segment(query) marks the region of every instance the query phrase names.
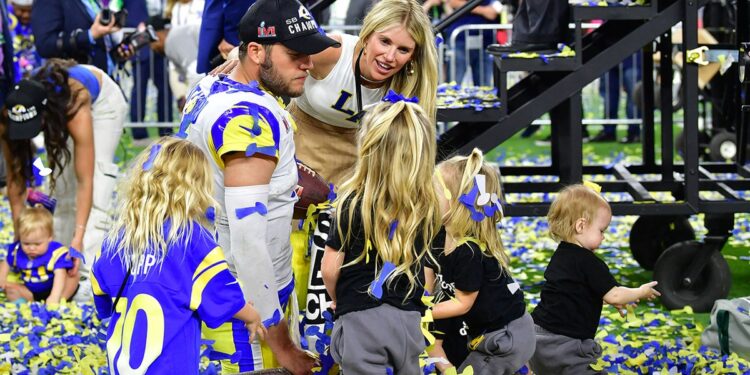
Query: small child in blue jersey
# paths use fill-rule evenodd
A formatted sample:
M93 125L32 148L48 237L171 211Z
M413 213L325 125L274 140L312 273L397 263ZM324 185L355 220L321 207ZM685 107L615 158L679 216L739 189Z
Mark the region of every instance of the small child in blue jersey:
M510 273L509 260L500 238L497 226L503 215L500 203L501 189L499 174L496 169L484 163L482 151L475 149L469 156L457 156L440 163L435 170L435 181L446 235L444 249L436 255L439 266L436 280L435 303L432 312L437 330L435 347L429 352L430 356L437 359L436 367L443 372L454 365L459 366L459 373L471 366L475 375L511 375L517 373L532 356L535 348L535 338L532 318L526 311L523 292ZM459 363L449 363L442 346L444 341L453 345L462 341L469 349L468 356ZM462 339L449 319L462 319L465 324L467 337ZM432 278L432 272L427 271L428 280Z
M66 273L68 269L73 268L73 263L69 256L69 249L58 242L53 241L53 218L52 213L42 206L24 208L18 219L18 227L19 241L13 243L9 246L6 260L0 263L0 289L4 289L9 302L24 299L30 301L44 301L48 304L58 304L62 298L68 299L72 295L63 295L66 281ZM14 283L7 280L10 272L19 273L23 284ZM75 293L75 286L69 290Z
M208 161L200 149L188 142L174 138L162 138L138 156L120 190L119 216L103 245L101 253L94 262L91 281L96 309L101 320L109 318L106 344L109 369L112 374L198 374L200 355L200 336L201 322L214 329L233 317L243 321L250 332L250 342L257 336L264 339L266 331L255 308L244 300L240 285L231 273L221 248L216 244L213 233L213 182Z

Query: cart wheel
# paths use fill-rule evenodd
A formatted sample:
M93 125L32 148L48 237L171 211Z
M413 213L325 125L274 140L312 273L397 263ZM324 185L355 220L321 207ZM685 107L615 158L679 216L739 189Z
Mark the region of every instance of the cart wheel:
M654 272L654 280L658 281L657 289L662 293L661 301L668 309L678 309L690 304L695 312L710 312L715 300L727 297L731 286L731 276L728 264L720 252L706 249L703 243L696 241L686 241L672 245L666 250L657 261ZM685 274L693 258L697 255L699 251L713 251L706 265L691 286L687 287L683 285Z
M695 234L687 218L679 216L640 216L632 227L629 239L630 248L635 260L639 263L641 267L647 270L652 270L659 256L669 247L675 243L695 239Z
M705 158L708 154L707 147L710 141L708 134L704 131L699 131L698 135L699 159ZM675 148L678 154L684 159L685 155L685 136L684 131L680 131L677 136L675 140Z
M734 159L737 153L736 137L734 133L723 131L713 136L709 144L709 156L712 161L718 161L723 162Z

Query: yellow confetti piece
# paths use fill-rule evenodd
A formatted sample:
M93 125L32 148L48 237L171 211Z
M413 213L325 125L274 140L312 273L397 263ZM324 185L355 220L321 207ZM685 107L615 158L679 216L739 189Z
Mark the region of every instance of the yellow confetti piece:
M596 363L590 365L589 367L594 370L598 372L603 370L608 363L603 360L604 359L599 358Z
M7 334L0 334L0 343L2 343L9 342L11 338L11 335L6 333Z
M598 193L601 193L601 186L598 184L594 182L588 180L584 180L583 183L583 185L593 190Z
M630 358L625 362L630 366L641 366L648 358L645 353L641 353L641 354L634 358Z

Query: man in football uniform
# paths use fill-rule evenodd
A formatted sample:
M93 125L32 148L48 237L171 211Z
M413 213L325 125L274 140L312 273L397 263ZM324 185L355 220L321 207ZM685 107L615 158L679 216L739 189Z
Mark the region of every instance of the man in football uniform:
M184 137L198 146L213 160L215 195L222 208L216 219L219 244L226 252L232 271L237 275L246 299L253 301L269 331L264 345L249 342L248 333L241 322L233 320L219 328L219 332L204 329L205 337L216 340L212 359L230 359L222 363L225 372L250 371L281 365L295 374L310 374L314 361L291 340L289 331L297 325L296 321L289 325L284 317L287 309L296 309L291 263L290 233L297 177L293 136L295 123L283 106L280 96L295 97L302 94L307 71L313 66L309 56L340 43L323 35L307 9L297 1L261 0L252 5L240 22L239 63L230 74L204 78L193 90L188 98L178 136Z

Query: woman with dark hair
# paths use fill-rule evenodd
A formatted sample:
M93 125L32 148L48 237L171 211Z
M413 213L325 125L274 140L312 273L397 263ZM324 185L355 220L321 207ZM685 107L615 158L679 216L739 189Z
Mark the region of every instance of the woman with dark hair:
M30 78L20 81L7 98L2 123L2 146L8 168L8 195L14 222L23 207L28 188L34 181L33 167L40 168L39 162L34 162L36 153L31 138L43 133L47 162L51 170L49 177L50 195L58 200L55 212L55 239L82 252L88 264L92 262L107 230L105 223L118 170L113 162L115 150L121 136L128 105L118 85L102 70L90 65L79 65L72 60L50 59ZM75 278L78 269L77 265L68 275Z

